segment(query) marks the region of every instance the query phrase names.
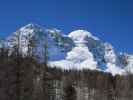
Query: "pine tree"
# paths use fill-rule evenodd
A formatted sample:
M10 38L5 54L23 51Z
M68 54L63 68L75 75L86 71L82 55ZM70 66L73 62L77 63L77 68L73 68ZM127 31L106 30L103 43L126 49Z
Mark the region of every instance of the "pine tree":
M76 100L76 91L74 87L73 82L75 80L71 80L71 76L66 77L68 76L64 76L63 79L63 86L64 84L63 93L64 91L63 96L63 100ZM67 74L68 74L68 73L67 72ZM69 74L70 74L70 73L69 72Z
M48 34L46 32L45 36L44 45L44 64L47 65L48 59Z
M14 64L15 70L14 69L16 77L16 83L15 81L16 85L16 92L15 95L16 93L16 98L17 100L21 100L21 94L20 93L21 89L20 91L21 87L21 69L20 71L21 67L20 69L21 55L20 56L21 52L21 35L20 31L18 31L14 33L13 36L9 41L13 46L13 51L14 49L13 55L14 53L15 66Z
M33 34L29 34L26 36L26 40L28 40L27 48L28 46L27 56L32 57L33 57L33 48L37 47L36 46L36 41L35 36L31 35Z
M8 54L7 52L6 54L6 50L4 44L4 40L2 39L0 39L0 53L1 61L4 60L5 54L9 55Z
M13 45L14 52L15 56L19 56L21 52L21 35L20 31L18 31L14 33L12 37L11 37L9 41L11 44L12 45Z

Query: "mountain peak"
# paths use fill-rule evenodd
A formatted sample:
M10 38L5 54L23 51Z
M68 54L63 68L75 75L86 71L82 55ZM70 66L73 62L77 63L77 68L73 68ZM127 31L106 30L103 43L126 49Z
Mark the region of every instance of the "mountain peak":
M45 29L41 26L37 24L31 23L28 24L20 28L20 31L27 30L37 30L35 29L39 30L41 30Z
M126 69L133 69L133 56L130 56L120 55L116 53L112 45L109 43L102 41L98 38L89 32L85 30L76 30L67 35L61 34L62 32L59 30L55 28L48 29L41 26L33 23L29 23L21 28L9 37L7 40L9 40L7 43L9 47L13 49L12 47L16 46L18 43L18 38L15 36L20 36L19 39L19 45L21 53L25 55L29 52L28 48L29 42L31 39L35 40L35 47L33 47L31 52L35 52L33 54L39 58L38 60L44 60L44 47L45 39L47 38L48 48L48 64L50 64L50 67L60 67L60 68L69 70L70 69L79 69L81 70L85 68L86 69L90 69L101 70L105 72L109 72L113 74L113 75L118 74L122 74L128 70ZM46 38L45 34L48 34ZM132 72L133 74L133 70L131 70Z
M68 35L71 39L72 38L73 41L76 42L80 42L85 43L89 37L90 38L91 38L95 40L100 40L98 38L94 36L89 32L85 30L76 30L72 32Z
M34 23L30 23L24 26L25 27L40 27L40 25Z

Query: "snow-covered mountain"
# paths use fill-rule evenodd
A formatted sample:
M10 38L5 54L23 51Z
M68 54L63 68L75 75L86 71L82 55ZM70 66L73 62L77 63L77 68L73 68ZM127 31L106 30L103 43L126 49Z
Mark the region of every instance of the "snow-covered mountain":
M89 32L85 30L77 30L72 32L67 35L65 35L59 30L54 28L52 29L48 29L38 25L34 24L28 24L15 32L8 37L5 42L6 46L11 49L12 52L16 47L19 48L19 52L21 52L24 56L28 54L31 54L35 56L39 61L43 61L44 59L44 55L46 52L45 46L47 45L47 49L48 63L51 67L56 67L60 68L64 70L78 70L87 69L103 71L112 73L113 75L118 74L125 74L128 72L133 73L133 55L131 55L123 53L118 53L114 50L113 46L109 43L105 42L94 36Z

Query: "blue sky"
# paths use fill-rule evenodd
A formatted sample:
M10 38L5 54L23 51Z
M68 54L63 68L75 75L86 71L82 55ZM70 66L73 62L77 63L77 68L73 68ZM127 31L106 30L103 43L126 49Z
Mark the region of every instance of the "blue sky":
M121 51L126 52L133 53L133 44L132 46L133 40L133 0L1 0L0 3L0 37L5 37L16 30L17 29L22 26L32 22L35 23L49 27L55 27L60 29L66 34L76 29L85 29L91 32L95 35L104 40L110 42L114 46L117 51Z

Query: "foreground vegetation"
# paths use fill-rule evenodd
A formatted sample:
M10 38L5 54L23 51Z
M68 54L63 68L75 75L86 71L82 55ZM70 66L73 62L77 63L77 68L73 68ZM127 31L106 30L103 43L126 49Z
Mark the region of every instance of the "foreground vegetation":
M125 76L123 76L118 75L114 76L110 75L112 74L95 71L86 70L78 71L74 70L64 71L60 69L48 67L46 63L41 64L37 62L35 58L30 56L24 57L17 53L12 53L9 57L9 51L5 49L0 49L0 100L132 100L133 96L133 75L130 74Z

